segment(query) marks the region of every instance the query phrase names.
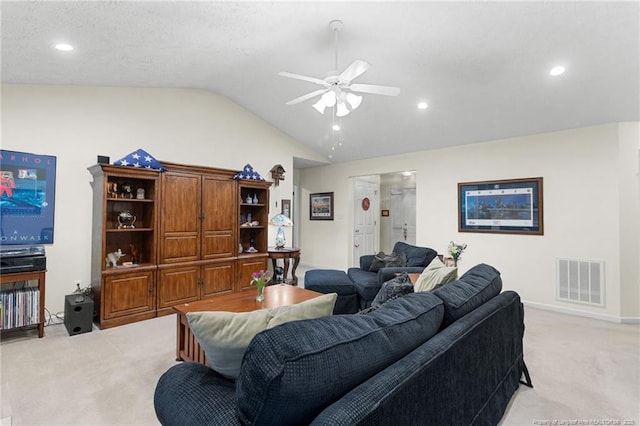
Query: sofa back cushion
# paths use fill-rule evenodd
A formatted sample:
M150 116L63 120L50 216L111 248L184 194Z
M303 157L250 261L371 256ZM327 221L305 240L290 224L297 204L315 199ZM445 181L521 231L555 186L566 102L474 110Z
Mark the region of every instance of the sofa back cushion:
M443 314L442 301L430 293L414 293L392 301L372 313L364 315L341 315L288 323L260 333L252 340L245 354L241 371L236 384L239 420L243 424L274 424L281 425L308 424L323 409L340 398L354 387L398 360L433 336L439 330Z
M426 267L431 261L431 260L437 256L437 252L430 248L414 246L400 241L394 245L393 252L400 254L401 253L405 254L407 262L406 267Z
M486 264L479 264L467 271L459 280L452 282L437 289L432 292L443 301L445 311L442 326L444 328L499 294L502 288L502 282L499 271L492 267Z

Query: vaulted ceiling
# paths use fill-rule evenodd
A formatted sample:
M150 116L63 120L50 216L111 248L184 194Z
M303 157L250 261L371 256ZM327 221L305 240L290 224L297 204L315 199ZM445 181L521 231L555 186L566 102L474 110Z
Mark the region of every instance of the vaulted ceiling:
M222 94L335 163L619 121L640 121L640 8L638 2L244 2L198 2L96 1L48 2L2 1L2 82L13 84L199 88ZM364 59L373 66L354 81L400 87L399 97L365 94L361 107L340 120L328 110L323 116L311 107L315 98L289 107L285 102L321 87L312 83L280 77L277 72L284 71L321 78L334 68L334 35L328 24L338 18L345 24L338 36L338 71L357 59ZM59 52L50 47L61 41L75 46L72 52ZM567 70L562 76L550 76L549 69L562 64ZM419 101L428 102L428 109L417 109ZM341 124L341 131L331 130L334 123Z

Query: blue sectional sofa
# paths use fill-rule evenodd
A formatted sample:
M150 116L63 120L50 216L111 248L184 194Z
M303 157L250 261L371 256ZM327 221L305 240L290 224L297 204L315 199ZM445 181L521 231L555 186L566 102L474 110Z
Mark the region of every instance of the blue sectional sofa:
M174 366L164 373L157 384L154 401L157 417L163 425L390 425L486 425L499 423L523 373L528 378L523 358L524 313L519 295L511 291L501 292L502 284L499 272L488 265L482 264L474 267L459 279L432 292L413 293L391 301L367 314L338 315L287 323L259 333L251 342L243 358L240 374L236 382L225 379L206 366L196 363L184 363Z

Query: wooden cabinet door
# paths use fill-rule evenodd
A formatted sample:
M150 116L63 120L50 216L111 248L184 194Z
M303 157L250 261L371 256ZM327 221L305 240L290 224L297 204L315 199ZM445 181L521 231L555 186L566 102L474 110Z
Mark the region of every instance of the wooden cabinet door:
M234 231L237 220L237 206L238 202L235 181L228 178L218 178L204 175L202 186L202 214L201 255L202 259L228 258L233 257L237 249L237 244Z
M232 292L233 290L235 279L235 262L224 262L220 263L214 263L202 266L201 276L201 283L202 299L207 298L226 293Z
M198 260L200 256L200 243L199 239L201 204L201 175L173 172L165 172L162 177L162 199L160 241L160 263L174 263Z
M255 257L245 258L241 260L238 260L238 268L236 286L236 291L240 291L255 288L251 286L252 274L260 270L267 270L267 256L262 257Z
M158 309L167 308L177 304L199 300L199 288L200 266L194 265L177 267L165 268L159 270L158 296Z
M101 309L103 319L111 319L130 315L143 313L155 310L155 283L153 270L145 272L135 272L104 277L103 290L101 301Z

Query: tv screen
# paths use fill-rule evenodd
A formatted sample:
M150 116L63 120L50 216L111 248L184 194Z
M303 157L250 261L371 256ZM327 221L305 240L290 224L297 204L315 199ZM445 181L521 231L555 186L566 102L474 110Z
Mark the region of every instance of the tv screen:
M4 150L0 150L0 245L52 244L54 240L54 216L55 196L56 156L51 156Z

